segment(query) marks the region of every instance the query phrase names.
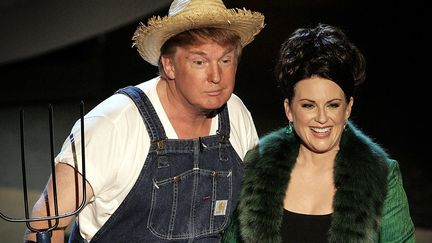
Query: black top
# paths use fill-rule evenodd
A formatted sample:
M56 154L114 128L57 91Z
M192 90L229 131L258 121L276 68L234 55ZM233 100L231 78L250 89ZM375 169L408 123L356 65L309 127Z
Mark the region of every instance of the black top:
M296 213L288 211L284 208L284 214L282 223L281 230L280 230L283 243L326 243L329 229L331 222L331 214L321 215L309 215Z

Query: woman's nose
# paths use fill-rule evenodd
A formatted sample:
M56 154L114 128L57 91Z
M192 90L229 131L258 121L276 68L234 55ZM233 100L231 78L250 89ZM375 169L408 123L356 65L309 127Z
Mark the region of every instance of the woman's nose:
M325 124L327 122L328 118L326 111L324 108L318 108L317 110L317 114L315 120L320 123L323 124Z

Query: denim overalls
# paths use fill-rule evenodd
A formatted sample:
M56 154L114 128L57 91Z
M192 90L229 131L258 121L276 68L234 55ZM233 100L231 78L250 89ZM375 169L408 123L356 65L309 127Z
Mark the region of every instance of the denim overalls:
M241 181L244 170L242 162L229 141L230 127L227 105L222 108L219 114L219 127L216 135L191 139L167 139L164 129L152 105L147 97L140 89L130 86L117 92L127 95L134 101L142 116L151 140L151 145L144 165L134 186L119 207L102 227L94 236L91 242L200 242L207 243L220 242L220 232L225 229L238 200ZM87 242L81 238L77 225L72 232L69 242Z

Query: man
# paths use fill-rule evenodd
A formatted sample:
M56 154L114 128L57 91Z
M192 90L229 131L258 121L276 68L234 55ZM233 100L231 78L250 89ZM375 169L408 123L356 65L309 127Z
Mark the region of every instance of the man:
M237 202L243 167L241 160L247 151L257 143L258 137L250 114L239 98L233 94L237 65L242 48L253 40L264 26L264 17L261 13L244 10L227 9L221 0L175 0L171 5L168 16L149 19L147 26L142 24L136 31L133 40L141 56L149 63L159 66L160 76L136 86L123 88L90 111L85 117L86 205L77 218L69 242L219 242L221 233L225 228ZM81 159L80 122L77 122L56 159L56 175L59 213L70 212L76 209L81 201ZM52 193L52 179L50 179L43 194L33 208L32 217L39 217L54 212ZM52 232L52 242L63 242L65 228L73 222L71 216L60 220L59 224ZM49 228L46 220L31 225L39 229ZM35 232L27 232L26 239L35 241Z

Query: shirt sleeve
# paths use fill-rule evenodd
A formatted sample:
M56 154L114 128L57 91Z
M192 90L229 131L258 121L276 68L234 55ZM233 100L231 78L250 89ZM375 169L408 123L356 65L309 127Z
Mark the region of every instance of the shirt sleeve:
M392 159L389 164L388 187L388 193L385 202L384 201L383 215L381 223L380 242L393 243L401 243L406 242L411 243L415 243L415 230L414 225L410 216L408 201L403 187L403 183L401 174L398 163Z
M240 158L243 160L247 152L258 144L258 136L254 122L251 114L242 101L238 97L233 94L231 98L228 102L228 106L230 121L230 141Z
M84 147L86 180L90 183L95 195L106 189L107 182L112 181L117 170L118 163L115 163L118 154L117 150L120 147L116 144L120 142L117 136L117 131L110 121L103 117L88 117L84 119L85 140ZM82 146L80 121L77 121L70 134L66 139L60 152L55 159L56 163L65 163L77 169L82 175Z

